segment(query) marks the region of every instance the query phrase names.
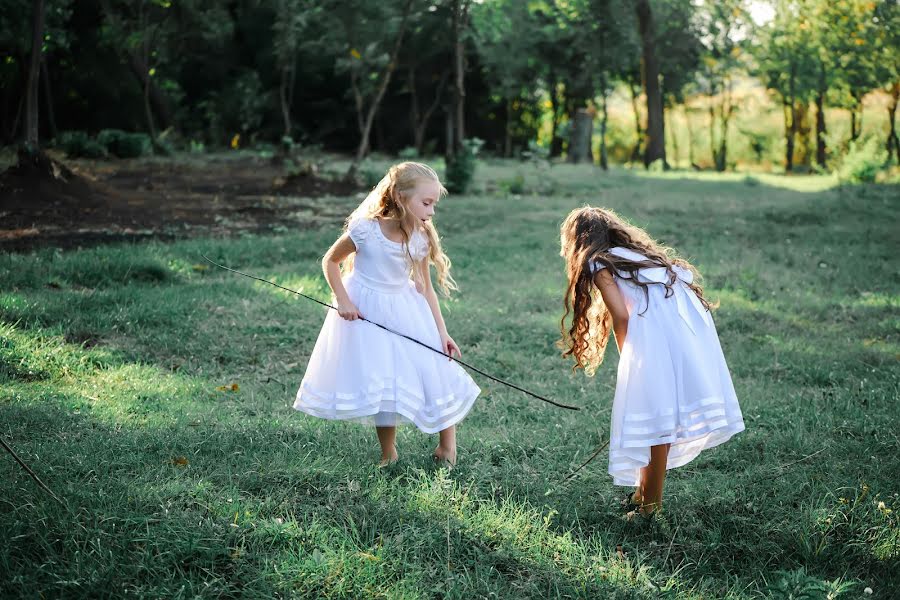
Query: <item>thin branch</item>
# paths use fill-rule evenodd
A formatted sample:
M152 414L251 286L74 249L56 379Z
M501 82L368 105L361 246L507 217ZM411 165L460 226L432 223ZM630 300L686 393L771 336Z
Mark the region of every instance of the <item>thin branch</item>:
M0 439L0 443L26 471L36 482L39 486L64 507L66 507L65 503L46 485L41 480L34 472L15 452L1 436Z
M596 451L574 471L568 476L564 479L562 483L566 483L576 476L576 474L596 458L609 444L609 440L608 440L598 447Z

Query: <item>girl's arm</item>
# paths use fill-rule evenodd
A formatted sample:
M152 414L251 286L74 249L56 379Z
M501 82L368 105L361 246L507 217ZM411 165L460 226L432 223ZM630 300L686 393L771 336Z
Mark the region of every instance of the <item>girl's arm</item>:
M599 289L604 302L612 317L614 333L618 348L621 354L627 332L629 316L625 301L613 275L609 271L609 269L602 269L595 274L594 278L594 282Z
M334 294L338 304L337 309L340 316L348 321L356 320L361 316L357 308L350 299L342 281L340 267L340 263L352 253L356 251L356 247L348 234L344 233L334 243L326 253L322 261L323 271L326 279Z
M443 352L449 356L461 357L461 353L456 343L449 335L442 315L438 298L432 284L430 270L430 264L427 257L417 263L416 267L419 271L424 288L422 292L431 310L441 338Z

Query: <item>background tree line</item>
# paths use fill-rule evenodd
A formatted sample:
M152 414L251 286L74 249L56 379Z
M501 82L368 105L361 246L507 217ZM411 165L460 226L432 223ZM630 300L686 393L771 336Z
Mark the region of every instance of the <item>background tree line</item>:
M728 169L735 115L746 109L737 90L756 80L781 109L783 132L743 132L752 148L783 147L783 168L822 167L861 136L864 98L875 91L885 97L879 143L886 161L900 161L895 121L900 85L898 66L900 14L896 0L775 0L768 4L772 17L760 26L752 18L749 0L484 0L393 0L385 3L360 0L3 0L0 21L0 139L4 143L58 139L64 131L95 133L111 129L145 132L156 150L191 143L218 146L265 142L313 145L354 154L358 162L372 150L458 156L469 138L483 139L487 149L501 156L542 153L576 162L591 160L605 167L611 159L668 165L667 148L680 156L679 136L665 130L677 118L688 126L688 162ZM627 143L610 132L610 100L615 96L631 105L634 131ZM847 110L851 129L841 140L829 132L828 110ZM706 143L703 149L693 140L699 130Z

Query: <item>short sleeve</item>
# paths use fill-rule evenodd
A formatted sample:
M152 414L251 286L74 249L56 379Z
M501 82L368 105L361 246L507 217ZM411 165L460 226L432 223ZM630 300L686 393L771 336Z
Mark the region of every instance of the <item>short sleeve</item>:
M420 231L418 231L413 234L410 244L410 253L414 260L419 261L428 256L430 245L429 241L426 235Z
M371 233L371 228L373 221L365 218L355 218L349 222L347 231L350 238L358 250L365 244L366 239L368 239Z

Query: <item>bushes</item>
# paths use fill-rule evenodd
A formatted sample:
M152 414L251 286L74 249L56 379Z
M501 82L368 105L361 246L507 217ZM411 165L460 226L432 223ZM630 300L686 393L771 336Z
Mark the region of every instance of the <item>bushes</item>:
M116 129L104 129L94 139L84 131L71 131L63 132L57 140L56 145L64 150L69 157L100 158L112 155L121 158L136 158L148 153L151 148L151 141L149 135L142 133L131 133Z
M460 194L465 193L474 178L477 162L477 155L484 142L477 138L471 138L463 141L463 146L460 152L447 160L446 167L445 181L448 192Z
M106 148L97 141L91 138L86 132L80 131L68 131L62 133L56 141L56 145L61 148L70 157L99 158L105 157L107 154Z
M106 148L109 153L120 158L135 158L147 153L151 146L149 135L142 133L130 133L115 129L105 129L100 132L97 137L97 141Z
M851 183L870 183L875 182L877 175L885 166L887 155L881 141L874 137L863 140L857 140L850 142L848 150L839 162L836 171L840 181Z

